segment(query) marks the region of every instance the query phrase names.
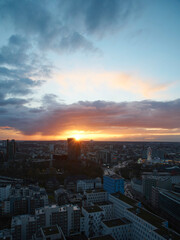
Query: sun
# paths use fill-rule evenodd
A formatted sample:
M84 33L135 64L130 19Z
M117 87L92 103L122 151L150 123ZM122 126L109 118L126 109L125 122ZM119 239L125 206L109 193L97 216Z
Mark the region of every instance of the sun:
M81 136L79 134L75 134L73 137L78 141L80 140Z

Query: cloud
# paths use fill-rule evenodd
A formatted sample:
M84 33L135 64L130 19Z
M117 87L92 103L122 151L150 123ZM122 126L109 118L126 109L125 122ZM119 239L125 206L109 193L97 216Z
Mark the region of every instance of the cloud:
M46 73L46 78L51 71L51 67L47 63L46 59L43 59L43 64L41 59L29 49L31 45L25 38L19 35L11 35L8 41L8 44L0 48L0 106L7 106L12 105L18 107L30 102L29 95L34 93L34 90L39 87L45 82L42 78Z
M101 1L93 0L88 1L80 0L75 1L71 0L68 1L64 0L59 2L59 9L61 8L64 10L62 14L63 14L63 19L67 24L71 25L80 26L87 34L91 34L99 36L103 36L108 32L114 32L114 31L118 32L120 27L124 26L131 17L137 14L141 8L140 7L140 2L136 0L105 0Z
M16 32L28 37L29 41L33 41L33 43L37 43L39 48L44 51L51 50L60 52L65 51L72 52L78 50L83 50L96 52L98 50L91 41L87 38L91 35L96 36L103 36L110 32L118 32L121 27L125 25L127 21L141 9L139 5L139 0L108 0L98 1L94 0L86 1L80 0L72 1L74 0L64 1L65 0L57 1L43 1L21 0L17 1L9 0L2 0L0 4L0 20L6 24L8 22L14 27ZM11 40L15 43L18 43L18 41Z
M136 129L140 129L139 134L147 128L146 132L151 130L151 134L155 136L158 131L161 136L163 132L158 129L166 129L165 133L171 133L177 135L180 131L172 132L175 129L180 129L180 99L167 102L148 101L130 102L124 102L116 103L118 102L95 101L94 102L84 101L68 105L56 102L52 102L48 106L46 102L48 99L46 95L46 100L40 108L34 108L32 109L27 107L15 108L8 108L8 112L4 113L0 120L0 126L9 126L21 132L26 135L40 134L44 136L56 136L65 132L74 130L85 131L92 131L94 132L99 131L105 134L119 134L131 130L132 133ZM51 100L54 96L50 96ZM158 130L152 133L156 129Z
M135 74L111 71L85 71L81 70L81 71L66 72L62 72L55 77L63 89L64 92L69 91L73 86L76 92L91 92L103 89L106 89L106 91L113 90L124 90L136 94L140 95L147 98L150 98L156 94L169 88L173 83L157 83L151 79L147 79L140 77Z

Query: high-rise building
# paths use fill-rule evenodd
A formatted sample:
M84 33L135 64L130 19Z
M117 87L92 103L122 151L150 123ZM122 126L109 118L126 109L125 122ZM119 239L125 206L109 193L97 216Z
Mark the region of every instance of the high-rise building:
M80 142L78 141L74 138L69 138L67 139L68 145L68 160L72 161L76 161L80 160L81 151Z
M3 142L4 147L6 147L6 157L7 161L13 161L15 159L16 149L16 143L14 139L10 141L7 139L7 140Z

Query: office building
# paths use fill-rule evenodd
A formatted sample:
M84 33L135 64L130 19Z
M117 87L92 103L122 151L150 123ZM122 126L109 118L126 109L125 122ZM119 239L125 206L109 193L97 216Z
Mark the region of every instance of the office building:
M170 190L172 186L172 182L171 177L167 176L151 175L143 175L143 181L142 179L143 185L143 194L145 198L149 201L151 201L152 193L152 187L157 187Z
M103 180L103 186L104 190L111 194L111 193L122 192L120 193L124 194L124 179L118 175L116 174L114 175L110 175L112 176L106 175L104 175Z
M71 161L78 161L80 160L81 152L80 142L78 141L74 138L69 138L67 139L68 145L68 160Z
M158 191L159 192L158 197L159 208L163 213L166 218L171 221L171 223L174 228L174 229L179 230L180 228L180 193L172 192L174 191L169 191L162 189L159 188Z

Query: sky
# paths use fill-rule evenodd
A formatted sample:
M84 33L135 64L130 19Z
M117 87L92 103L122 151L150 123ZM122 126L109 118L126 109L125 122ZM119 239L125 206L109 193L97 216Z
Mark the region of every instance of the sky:
M59 140L71 137L78 137L85 140L124 141L180 141L180 4L180 0L87 0L56 0L52 1L44 0L0 0L0 139L33 140Z

